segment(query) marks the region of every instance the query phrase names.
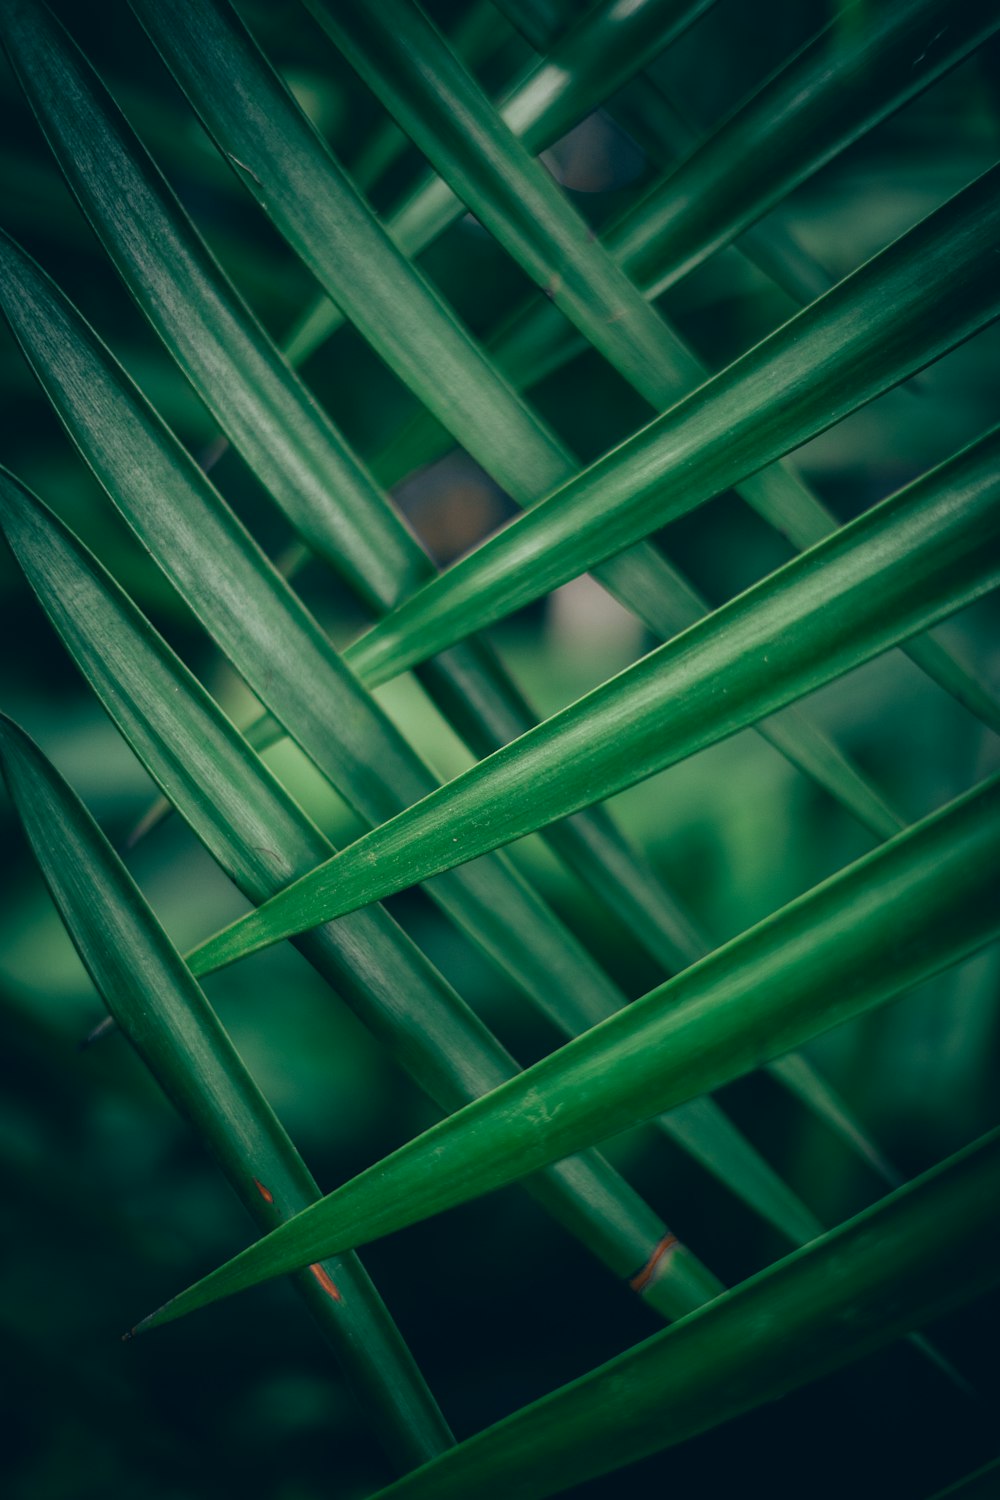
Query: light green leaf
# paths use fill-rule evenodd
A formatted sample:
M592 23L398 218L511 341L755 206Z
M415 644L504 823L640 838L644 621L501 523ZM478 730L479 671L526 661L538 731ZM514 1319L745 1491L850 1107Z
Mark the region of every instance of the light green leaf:
M980 596L1000 582L1000 427L947 463L886 501L519 740L450 782L432 797L359 840L331 862L203 945L196 955L200 973L374 900L461 860L496 847L666 768L844 673Z

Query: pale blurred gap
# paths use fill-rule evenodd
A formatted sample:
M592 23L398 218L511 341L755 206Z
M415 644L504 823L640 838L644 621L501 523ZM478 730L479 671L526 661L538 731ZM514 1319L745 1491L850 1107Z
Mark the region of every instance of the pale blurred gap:
M540 158L560 185L574 193L600 193L622 188L639 178L645 169L645 157L639 147L600 110L583 120L550 148L541 153Z
M565 656L585 678L594 678L593 685L628 666L641 652L646 636L642 622L615 599L591 575L580 575L555 591L548 597L546 627L547 644L553 654Z
M514 509L501 490L467 454L458 450L407 477L393 492L396 504L438 566L443 567L476 545L513 514Z

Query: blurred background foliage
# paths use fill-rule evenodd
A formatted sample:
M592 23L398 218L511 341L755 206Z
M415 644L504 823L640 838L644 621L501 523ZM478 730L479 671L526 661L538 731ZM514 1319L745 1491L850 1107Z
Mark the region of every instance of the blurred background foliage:
M122 1349L121 1329L247 1240L243 1212L119 1037L78 1054L76 1044L102 1013L3 801L0 805L0 1138L7 1493L15 1500L140 1494L152 1500L242 1494L292 1500L361 1495L386 1476L365 1424L287 1288L273 1285ZM465 1435L653 1332L655 1319L514 1189L427 1223L370 1248L365 1259L458 1434ZM718 1491L733 1482L775 1496L924 1495L990 1456L989 1399L997 1394L994 1345L983 1329L994 1300L931 1331L978 1393L970 1400L904 1345L586 1491L587 1496ZM716 940L737 932L871 847L871 837L758 737L746 733L618 797L618 814ZM207 989L246 1060L326 1190L430 1124L431 1108L287 944L208 981ZM995 1124L1000 955L992 949L897 1004L823 1038L810 1052L908 1177ZM771 216L836 279L847 273L993 163L1000 138L1000 50L991 43L821 171ZM233 278L272 333L284 338L317 290L204 136L122 0L86 10L66 0L54 6L91 57ZM65 288L192 452L213 459L214 425L135 308L69 195L5 64L0 75L0 193L5 225ZM795 462L845 521L950 454L996 419L996 327L800 450ZM0 707L26 725L121 847L150 801L151 784L78 678L6 552L0 555ZM997 741L896 652L814 697L809 707L912 818L936 807L1000 765ZM180 602L98 494L5 331L0 336L4 463L43 495L110 567L179 652L237 715L251 709ZM699 133L718 120L836 10L818 0L768 11L723 0L648 70ZM493 632L505 660L540 708L549 713L649 649L642 627L585 578ZM785 1252L779 1238L663 1138L639 1131L611 1143L609 1154L719 1276L735 1282ZM298 4L246 0L240 11L347 168L369 183L386 116ZM833 1224L877 1197L878 1181L765 1076L726 1089L725 1107L811 1206ZM732 250L717 255L663 298L664 310L712 367L722 366L792 314L790 299ZM243 909L241 900L176 818L136 845L129 864L177 944L188 946ZM412 398L348 327L310 358L303 373L354 444L373 462L411 414ZM790 556L778 535L724 495L669 528L669 553L716 604ZM393 899L393 912L523 1062L558 1040L418 893ZM398 486L397 501L440 562L456 556L512 512L509 503L468 457L456 452ZM580 212L599 230L657 176L638 145L601 110L545 156ZM538 407L583 458L594 458L648 420L647 408L593 352L535 388ZM528 290L522 274L468 215L421 258L424 268L476 333L487 333ZM569 872L529 838L513 853L631 996L664 977ZM409 678L378 694L439 772L453 775L469 757ZM339 845L353 834L352 815L287 744L268 752L272 766ZM214 472L222 491L273 556L290 541L242 462L226 453ZM997 688L995 598L947 624L950 642ZM304 596L338 642L364 623L342 586L314 565L299 575ZM495 90L532 55L500 13L482 4L490 22L476 73ZM372 201L385 212L422 171L410 146L374 181ZM437 0L426 8L448 32L468 18L463 0Z

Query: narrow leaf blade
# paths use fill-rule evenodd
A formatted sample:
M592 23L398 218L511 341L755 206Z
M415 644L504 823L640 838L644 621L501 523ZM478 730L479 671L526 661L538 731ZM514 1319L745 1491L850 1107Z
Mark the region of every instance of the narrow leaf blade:
M995 274L995 243L1000 231L1000 167L994 168L739 360L541 504L515 520L376 625L350 652L349 659L370 681L381 681L560 585L756 471L961 342L1000 314L1000 285Z
M655 1113L722 1084L891 998L979 949L1000 933L1000 907L995 898L1000 845L1000 777L996 777L851 866L495 1092L425 1133L166 1304L142 1326L157 1325L307 1262L314 1255L361 1244L491 1190L581 1146L628 1128Z
M201 973L386 894L453 862L512 839L642 779L719 740L844 673L1000 584L1000 427L939 468L892 497L516 742L447 784L439 792L358 841L333 861L201 946L195 958Z
M24 733L8 719L0 717L0 767L39 866L81 958L114 1017L174 1103L208 1146L260 1229L265 1233L320 1197L316 1184L245 1068L210 1006L112 849L83 806ZM409 1467L444 1449L453 1439L405 1344L358 1260L352 1256L316 1265L296 1278L299 1290L400 1462Z
M131 746L229 876L253 900L264 899L332 853L328 842L300 811L199 684L80 542L34 497L0 469L0 524L22 569L70 653ZM389 1052L447 1112L494 1088L518 1071L515 1062L383 909L373 909L309 935L300 945L304 955L346 1001ZM620 1278L630 1278L669 1231L657 1214L594 1152L540 1175L527 1187ZM676 1253L639 1291L657 1309L673 1317L719 1288L709 1272L674 1239ZM778 1206L781 1182L766 1185ZM712 1131L695 1132L695 1148Z
M671 1447L869 1354L896 1337L981 1296L1000 1280L1000 1261L992 1252L1000 1219L1000 1140L994 1131L803 1250L771 1266L698 1313L470 1439L419 1472L380 1492L380 1500L462 1500L469 1494L500 1500L515 1493L524 1500L542 1500L664 1448ZM992 1465L942 1495L981 1500L996 1493L997 1466Z

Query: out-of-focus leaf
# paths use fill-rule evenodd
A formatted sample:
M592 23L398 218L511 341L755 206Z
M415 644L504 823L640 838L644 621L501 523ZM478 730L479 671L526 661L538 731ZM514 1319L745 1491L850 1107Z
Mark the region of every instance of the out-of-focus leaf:
M844 8L819 35L719 127L663 184L658 186L608 234L608 247L633 279L653 298L737 236L828 161L953 68L1000 28L997 10L976 0L895 0L873 7L862 1Z
M951 1500L952 1496L959 1500L992 1500L996 1493L996 1489L1000 1476L1000 1459L997 1459L935 1494L930 1500Z
M212 1152L261 1231L265 1233L319 1199L319 1189L239 1057L201 991L91 816L22 730L0 716L0 767L31 847L75 946L113 1016L174 1103ZM295 1279L299 1291L342 1363L363 1404L404 1468L426 1460L454 1441L403 1340L356 1256L335 1260L324 1257Z

